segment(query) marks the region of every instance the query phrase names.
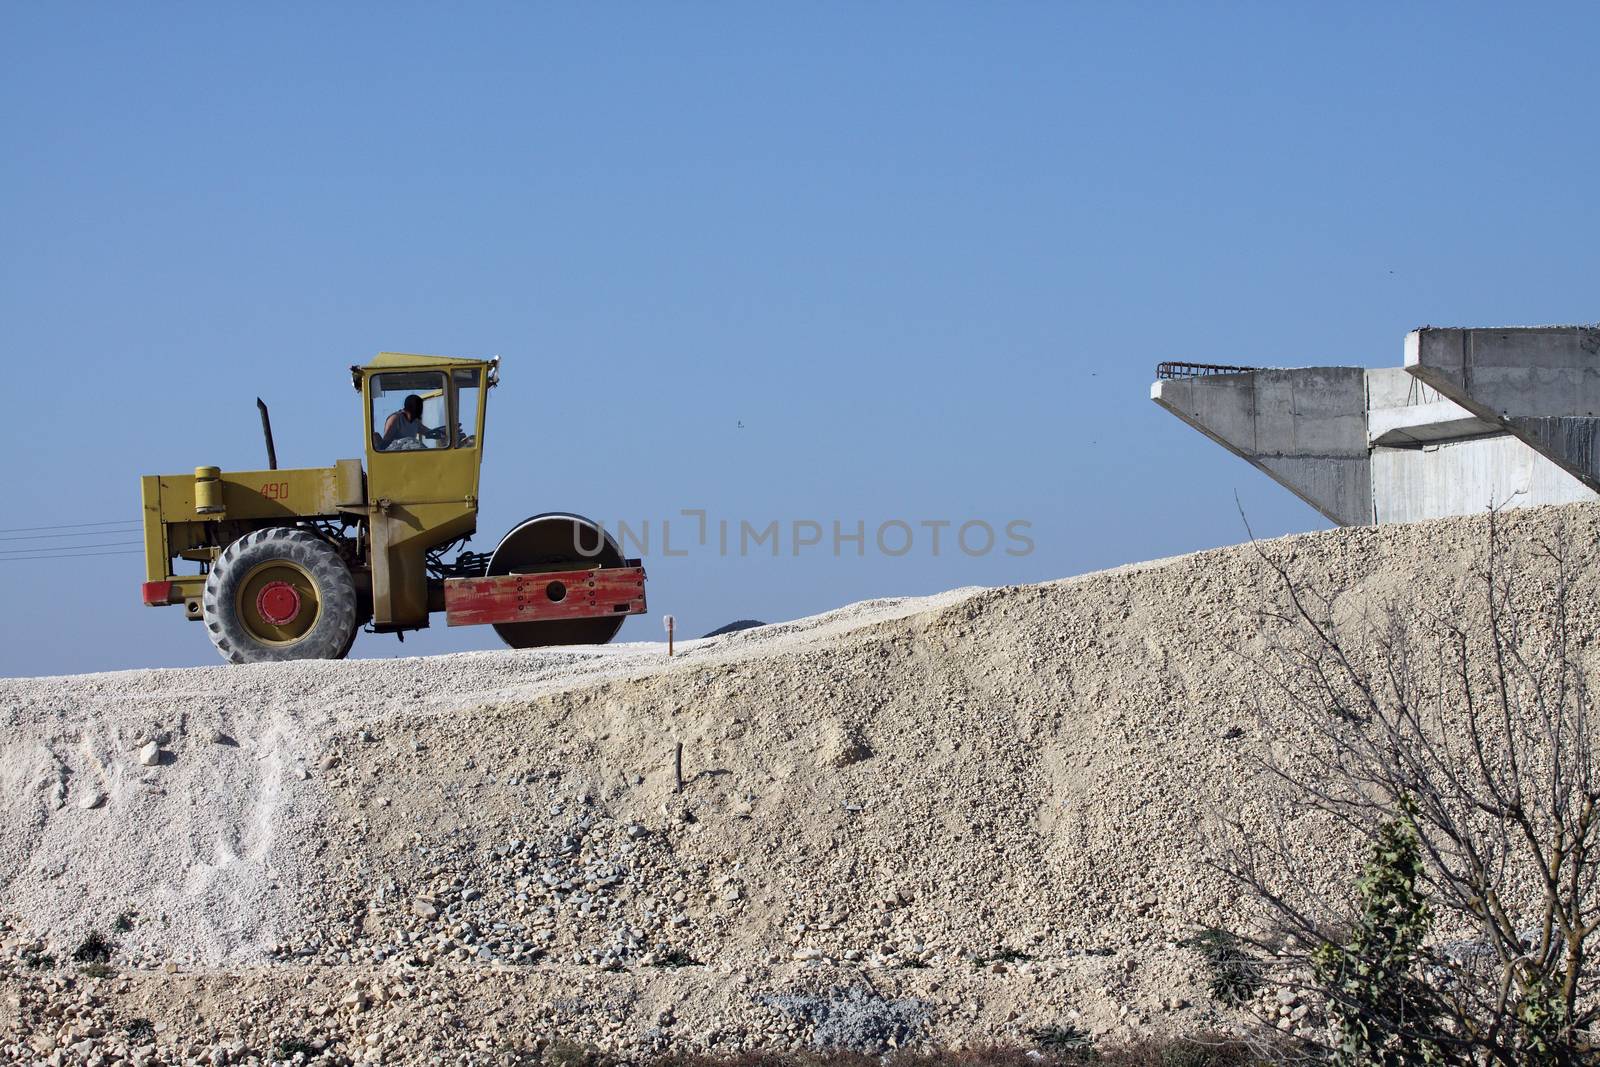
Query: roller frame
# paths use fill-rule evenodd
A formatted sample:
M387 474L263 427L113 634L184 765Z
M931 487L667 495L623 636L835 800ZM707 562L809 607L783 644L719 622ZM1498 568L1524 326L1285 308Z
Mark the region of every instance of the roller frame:
M632 615L646 613L645 570L635 558L619 568L594 568L501 575L493 577L448 579L444 583L447 626L568 620Z

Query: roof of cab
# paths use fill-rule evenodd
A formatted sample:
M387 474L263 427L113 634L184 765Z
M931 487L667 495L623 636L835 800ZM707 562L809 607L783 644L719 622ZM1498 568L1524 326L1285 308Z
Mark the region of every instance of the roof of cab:
M495 362L497 360L488 360L393 352L380 352L364 369L391 369L412 368L445 365L471 365L475 366Z
M487 382L491 388L498 384L498 355L488 360L392 352L381 352L367 365L354 365L350 367L353 383L357 391L361 391L363 374L368 371L456 367L488 367Z

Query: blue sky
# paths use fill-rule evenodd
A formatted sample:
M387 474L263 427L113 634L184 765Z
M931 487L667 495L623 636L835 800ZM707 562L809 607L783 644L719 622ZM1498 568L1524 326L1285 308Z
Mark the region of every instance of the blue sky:
M1147 400L1153 364L1167 358L1270 364L1397 364L1404 332L1418 325L1593 321L1596 313L1596 84L1590 53L1600 19L1593 5L825 4L788 5L8 5L0 10L0 342L14 391L0 528L137 518L139 474L263 464L253 397L270 402L283 466L313 466L360 454L359 407L344 368L383 349L503 357L503 385L492 395L478 549L526 515L552 509L656 525L690 507L738 521L903 522L1029 521L1032 554L877 553L723 556L649 557L653 615L629 622L624 638L655 639L666 611L691 635L740 617L783 620L869 597L1041 580L1241 540L1236 490L1259 534L1319 528L1322 518ZM138 556L27 561L0 552L0 675L217 662L200 626L138 604ZM363 636L357 656L496 647L491 631L437 627L407 640Z

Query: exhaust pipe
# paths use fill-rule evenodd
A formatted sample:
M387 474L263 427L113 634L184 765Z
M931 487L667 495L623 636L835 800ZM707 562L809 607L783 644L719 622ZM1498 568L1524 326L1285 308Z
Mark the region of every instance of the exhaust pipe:
M267 453L269 470L278 470L273 437L270 423L270 419L267 405L259 397L255 400L260 414Z

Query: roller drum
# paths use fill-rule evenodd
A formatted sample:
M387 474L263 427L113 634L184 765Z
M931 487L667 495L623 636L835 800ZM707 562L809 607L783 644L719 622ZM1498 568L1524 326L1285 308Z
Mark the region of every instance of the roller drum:
M488 576L570 570L588 567L614 568L626 565L618 543L594 521L571 513L546 513L525 519L505 535L492 554L487 569ZM615 638L624 621L623 615L594 618L494 624L494 628L504 642L512 648L531 648L563 645L604 644Z

